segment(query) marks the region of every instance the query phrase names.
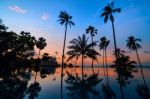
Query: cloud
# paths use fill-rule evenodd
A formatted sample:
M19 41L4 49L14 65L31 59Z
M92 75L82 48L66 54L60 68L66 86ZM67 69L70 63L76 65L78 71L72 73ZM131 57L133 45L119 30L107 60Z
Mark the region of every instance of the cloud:
M23 14L27 12L27 11L15 5L13 6L8 6L9 9L15 12Z
M49 14L47 13L42 13L44 14L40 17L44 20L47 20L49 18Z

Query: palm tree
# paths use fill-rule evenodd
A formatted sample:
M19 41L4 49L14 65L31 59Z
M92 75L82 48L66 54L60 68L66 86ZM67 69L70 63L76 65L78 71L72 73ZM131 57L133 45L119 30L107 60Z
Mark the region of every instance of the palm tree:
M87 35L89 32L91 36L91 43L93 43L93 38L97 33L97 28L96 30L93 26L89 26L86 30ZM92 60L92 69L94 75L93 61L93 58ZM92 48L93 50L93 45Z
M140 44L137 42L141 42L141 39L133 37L134 36L130 36L129 38L128 36L127 44L128 45L126 45L129 50L131 51L135 51L136 53L138 62L140 66L142 76L144 83L145 84L146 84L145 80L142 66L140 60L138 52L138 49L142 48Z
M75 25L73 21L72 20L72 16L71 16L65 11L61 11L59 16L59 20L57 20L61 23L60 24L65 26L65 31L64 42L63 47L62 60L62 73L61 77L63 75L63 71L64 59L65 47L66 39L67 29L69 25L71 29L71 26L74 26Z
M58 20L60 24L65 26L65 31L64 42L63 47L62 60L61 74L61 99L62 97L62 92L63 78L63 74L64 60L65 46L66 41L66 37L68 25L69 25L71 29L71 26L74 26L75 25L73 21L72 20L72 16L70 15L65 11L61 11L59 16L59 20Z
M40 52L40 51L44 49L45 48L47 44L46 43L46 39L42 37L40 37L36 42L36 46L39 50L38 58L39 60Z
M122 12L121 11L121 9L119 8L114 8L113 4L114 5L113 1L112 3L109 4L104 7L104 10L102 14L101 13L101 17L104 17L104 22L105 24L108 20L109 18L112 24L113 32L114 45L115 49L115 52L117 48L116 39L115 33L114 22L114 18L113 14L116 13ZM117 53L115 53L116 59L117 57Z
M99 46L101 51L103 48L103 67L104 75L105 77L105 72L104 61L105 59L106 72L107 76L106 74L107 79L107 83L109 83L108 75L108 71L107 60L107 48L109 44L110 41L109 40L108 41L106 37L102 37L101 39L100 37L100 43Z
M68 61L72 59L73 58L78 58L80 55L82 57L82 61L81 59L82 65L81 64L82 67L82 80L83 78L83 69L84 57L88 57L97 61L98 63L97 56L97 55L101 55L93 49L92 50L92 46L96 46L96 42L95 42L88 44L88 38L86 38L86 37L83 33L82 37L78 36L77 40L76 38L71 41L70 40L70 44L72 45L68 46L69 50L67 53L69 56L67 60Z

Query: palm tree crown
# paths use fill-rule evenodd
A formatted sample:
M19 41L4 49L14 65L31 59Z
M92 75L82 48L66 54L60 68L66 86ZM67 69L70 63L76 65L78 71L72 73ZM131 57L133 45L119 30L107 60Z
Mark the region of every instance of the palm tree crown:
M40 37L37 41L36 43L36 47L40 49L41 50L45 48L47 44L46 43L46 39L45 39L42 37Z
M96 30L93 26L89 26L86 30L87 35L89 33L92 35L90 36L95 36L96 33L97 35L97 28Z
M119 8L114 8L114 3L113 2L105 6L104 11L101 15L101 17L104 17L104 22L106 23L108 20L109 19L112 21L110 22L114 22L114 18L113 13L117 13L121 12L121 9Z
M78 39L72 39L74 40L70 41L70 45L71 43L72 45L67 47L70 49L67 53L69 56L68 61L73 58L76 57L77 58L81 55L83 55L85 57L86 56L92 59L97 60L97 57L95 56L100 55L100 54L93 49L92 50L92 46L95 46L96 44L96 42L95 42L88 44L88 37L87 39L85 35L81 36L83 37L78 36Z
M140 44L137 42L141 42L141 39L133 37L134 36L130 36L129 38L128 36L127 45L127 46L129 49L134 51L135 50L139 50L137 49L142 48Z
M101 50L105 48L107 48L108 44L109 46L110 41L105 38L107 37L104 37L100 38L100 40L101 41L99 45L100 49Z
M68 26L68 24L71 28L72 25L75 25L73 21L70 20L72 20L72 16L71 16L65 11L61 11L59 16L59 20L58 20L62 26L63 25Z

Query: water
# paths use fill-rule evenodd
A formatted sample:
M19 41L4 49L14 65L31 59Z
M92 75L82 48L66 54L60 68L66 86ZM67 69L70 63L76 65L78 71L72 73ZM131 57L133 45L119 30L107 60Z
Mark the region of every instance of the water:
M39 71L37 74L37 81L41 87L41 91L39 91L38 96L37 95L36 99L60 99L61 96L60 95L61 91L60 76L61 69L60 68L56 68L56 70L54 74L48 74L47 77L43 78L42 79ZM125 99L131 99L135 98L140 99L142 98L137 94L137 86L138 84L142 84L143 82L140 71L136 73L133 74L135 75L134 78L127 82L125 86L123 86L123 90L124 96ZM103 84L106 84L103 73L103 69L101 68L97 68L94 70L96 74L99 70L98 78L101 79L103 79L94 87L93 85L93 89L99 94L94 95L90 90L86 92L86 91L82 93L86 93L87 96L86 99L105 99L104 91L102 89ZM110 68L108 70L109 76L110 86L112 90L113 90L116 95L117 96L113 99L121 99L122 97L121 91L120 90L120 86L116 78L117 78L117 75L115 71L114 73L114 69ZM67 80L68 74L67 76L66 71L73 75L79 74L77 75L81 76L81 72L80 68L76 68L76 74L74 68L66 68L64 72L65 73L63 87L63 98L66 99L78 99L76 98L69 97L68 93L69 94L74 93L73 91L67 89L67 86L68 88L69 84L67 84L65 80ZM148 68L144 68L144 73L146 81L147 86L150 88L150 69ZM85 68L84 70L84 74L88 74L86 75L88 76L92 75L92 69L90 68ZM28 85L30 85L32 83L34 83L35 77L35 72L32 72L32 75L31 80L30 80ZM80 95L80 93L76 92L74 92L78 95ZM25 99L28 99L28 95L26 95ZM76 91L80 90L81 89L77 89ZM74 97L76 97L76 96L75 94ZM78 98L80 97L78 96L77 96Z
M62 99L134 99L132 98L141 99L149 99L147 94L149 90L144 87L146 89L139 89L139 92L142 92L147 97L143 98L141 97L137 90L137 86L143 84L143 80L140 71L136 73L133 73L134 77L129 80L125 81L125 85L118 83L117 76L116 72L114 72L114 69L110 68L108 70L109 80L109 84L106 84L107 80L104 76L103 69L104 68L95 68L94 71L96 75L92 76L93 74L92 69L90 68L84 68L84 73L86 76L85 75L82 81L81 76L82 78L81 73L82 73L80 68L65 68L64 71L62 97ZM61 78L60 76L61 72L61 68L60 68L41 67L43 68L34 69L28 68L15 69L10 71L1 71L0 76L0 99L61 99ZM145 68L143 69L144 73L144 76L146 80L146 84L144 85L150 88L150 68Z

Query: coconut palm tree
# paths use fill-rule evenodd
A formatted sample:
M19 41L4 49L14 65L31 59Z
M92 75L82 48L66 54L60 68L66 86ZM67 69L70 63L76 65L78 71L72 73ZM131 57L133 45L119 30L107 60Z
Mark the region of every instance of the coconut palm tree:
M139 49L143 47L138 43L141 42L141 39L133 37L134 36L130 36L129 38L128 36L127 44L128 45L126 45L129 50L131 51L135 51L136 53L138 62L140 66L142 76L144 83L145 85L146 83L144 76L142 65L140 61L140 60L138 52Z
M97 29L94 28L96 27L90 26L86 29L86 34L90 34L91 36L91 43L93 43L93 38L97 33ZM92 60L92 69L94 75L93 61L93 58ZM92 48L93 50L93 45Z
M86 38L86 37L83 33L82 37L78 36L77 40L76 38L71 41L70 40L70 44L72 45L68 46L69 51L67 53L69 56L67 60L68 61L72 59L73 58L78 58L80 55L81 57L82 66L81 64L82 67L82 80L83 78L83 69L84 57L88 57L97 61L98 63L97 56L97 55L101 55L93 49L92 50L92 46L96 46L96 42L95 41L92 43L88 44L88 38Z
M104 17L104 22L105 24L108 20L109 18L112 24L113 32L114 45L115 49L115 52L117 48L116 39L115 33L114 22L115 21L114 18L113 14L116 13L120 13L121 12L121 8L114 8L114 3L113 2L105 6L102 14L101 13L101 17ZM117 59L117 52L115 55Z
M36 42L36 47L39 49L38 60L40 55L41 50L42 50L46 47L47 43L46 45L46 39L42 37L40 37Z
M109 44L110 41L109 40L108 41L106 37L102 37L101 39L100 37L100 45L99 43L100 50L103 50L103 65L104 75L104 77L105 75L107 79L107 83L109 83L108 75L108 71L107 60L107 48ZM106 69L106 75L105 74L105 70L104 63L105 63ZM105 59L105 62L104 61Z
M72 20L72 16L70 15L65 11L61 11L59 15L59 19L58 20L60 24L65 26L65 33L63 46L62 59L61 72L61 99L62 97L62 92L63 78L63 74L64 60L65 46L66 42L66 36L68 27L69 25L71 29L71 26L74 26L75 25L73 21Z
M71 29L71 26L74 26L75 25L73 21L72 20L72 16L70 15L65 11L61 11L59 16L59 20L58 20L60 24L65 26L65 31L64 42L63 47L62 60L62 73L61 77L63 75L63 71L64 59L65 48L66 40L66 36L68 27L69 25Z

